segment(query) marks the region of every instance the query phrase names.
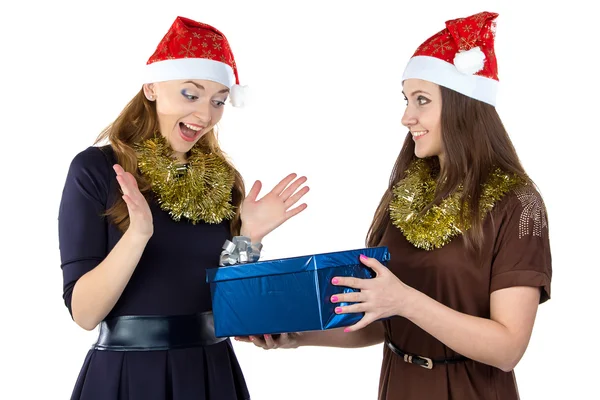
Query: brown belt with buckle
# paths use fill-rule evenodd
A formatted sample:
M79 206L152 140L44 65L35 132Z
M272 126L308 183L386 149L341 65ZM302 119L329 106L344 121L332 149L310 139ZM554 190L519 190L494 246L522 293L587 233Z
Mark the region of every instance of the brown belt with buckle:
M453 364L469 360L467 357L461 356L445 359L433 359L426 357L421 356L408 353L403 351L397 347L386 337L386 344L390 350L400 357L406 362L408 363L417 365L427 369L432 369L434 365L438 364Z

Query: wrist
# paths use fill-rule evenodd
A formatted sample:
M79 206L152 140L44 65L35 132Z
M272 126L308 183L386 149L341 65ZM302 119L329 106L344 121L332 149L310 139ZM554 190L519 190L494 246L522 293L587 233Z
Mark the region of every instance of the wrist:
M256 235L249 232L245 231L242 229L240 232L240 236L244 236L250 238L250 243L255 244L262 243L263 237L261 236Z
M398 302L397 315L401 316L407 319L412 321L418 307L418 303L420 302L421 293L417 290L403 283L402 282L403 287L401 291L400 301Z
M243 236L250 238L252 244L256 244L261 243L264 237L253 233L246 229L245 230L243 226L242 227L240 231L240 235Z
M128 228L122 236L126 238L134 244L137 245L141 245L145 246L152 236L152 234L148 234L136 232L133 230L129 229Z

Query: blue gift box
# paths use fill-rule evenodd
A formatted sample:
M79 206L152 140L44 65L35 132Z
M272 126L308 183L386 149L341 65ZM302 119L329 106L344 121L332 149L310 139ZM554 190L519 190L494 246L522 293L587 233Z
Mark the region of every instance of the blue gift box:
M360 254L377 259L385 266L391 255L386 247L376 247L265 261L208 269L207 278L211 291L216 337L257 335L330 329L352 325L362 319L363 313L347 314L334 314L335 307L352 303L331 304L330 297L335 294L357 291L359 290L331 285L331 279L336 276L349 276L366 279L374 277L373 271L359 262Z

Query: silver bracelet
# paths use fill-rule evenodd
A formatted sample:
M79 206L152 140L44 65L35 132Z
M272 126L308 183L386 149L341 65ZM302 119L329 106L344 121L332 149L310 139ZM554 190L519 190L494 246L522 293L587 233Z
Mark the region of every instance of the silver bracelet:
M256 262L259 260L261 251L263 247L261 243L251 243L250 237L242 236L234 236L232 241L226 240L223 246L223 250L220 257L220 266L228 266L251 262Z

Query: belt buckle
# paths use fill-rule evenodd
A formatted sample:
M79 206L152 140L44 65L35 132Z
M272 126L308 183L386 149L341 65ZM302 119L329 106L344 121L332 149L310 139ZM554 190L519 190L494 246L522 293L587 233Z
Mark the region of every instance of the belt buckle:
M416 356L405 354L403 358L405 362L412 364L414 364L424 368L427 369L431 370L433 367L433 363L432 359L425 357L414 355Z

